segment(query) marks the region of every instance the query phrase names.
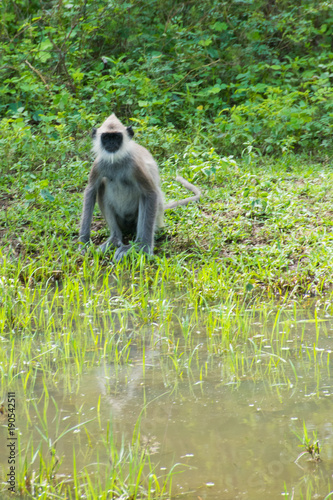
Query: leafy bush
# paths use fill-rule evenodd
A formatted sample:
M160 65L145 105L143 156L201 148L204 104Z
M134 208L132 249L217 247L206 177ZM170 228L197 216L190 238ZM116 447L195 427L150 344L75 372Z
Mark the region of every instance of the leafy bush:
M111 0L47 1L20 0L1 3L0 74L0 114L6 118L15 118L19 112L27 126L51 135L59 132L56 127L63 125L68 133L81 134L112 110L125 117L143 120L152 127L182 129L188 138L195 132L205 146L211 145L227 154L240 153L247 142L267 153L284 152L299 146L303 148L331 147L332 92L331 88L333 56L331 41L333 29L333 14L328 2L311 0L296 3L290 0L270 2L263 0L209 0L180 2L175 0L128 0L122 3Z

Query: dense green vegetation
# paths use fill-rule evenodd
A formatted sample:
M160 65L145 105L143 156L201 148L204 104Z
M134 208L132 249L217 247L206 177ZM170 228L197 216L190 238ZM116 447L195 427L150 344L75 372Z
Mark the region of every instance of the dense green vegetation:
M220 152L230 154L241 153L246 142L268 153L289 151L294 149L311 151L320 146L324 148L331 146L332 117L332 9L329 2L309 0L305 2L253 0L239 1L205 0L201 2L172 0L99 1L53 1L45 2L21 0L13 2L3 2L1 6L1 114L7 118L2 122L2 133L11 137L11 149L22 155L27 152L20 140L21 133L34 142L39 131L52 142L69 133L79 135L111 110L138 123L179 132L193 139L195 129L197 143L206 148L213 146ZM163 148L163 141L158 140L159 148ZM15 131L15 147L12 140Z
M129 447L113 438L111 420L101 424L102 399L100 395L94 415L109 464L102 472L98 465L95 476L74 461L83 443L73 442L73 473L63 475L55 445L77 429L84 429L90 447L92 431L78 409L70 430L61 423L61 412L48 390L58 390L71 395L79 392L81 376L97 365L114 368L116 379L120 366L130 365L133 351L142 363L141 380L145 380L146 352L158 350L157 372L162 373L164 389L175 395L181 382L202 384L222 364L220 385L239 384L244 380L267 383L283 402L299 378L313 372L318 394L322 375L329 378L331 345L330 329L319 325L332 315L333 249L333 173L332 169L333 65L333 9L329 1L254 0L129 0L125 1L87 0L17 0L0 4L0 377L2 390L15 390L20 398L22 438L17 480L19 498L88 498L92 500L114 498L159 498L171 495L173 468L159 475L140 437L140 421L135 427ZM93 249L82 258L77 242L83 191L92 161L89 133L92 127L100 124L112 111L135 130L135 139L149 149L159 164L166 200L184 197L184 191L174 180L177 173L202 187L202 201L165 213L165 228L157 235L154 258L133 254L116 266L112 261L112 251L102 259ZM302 498L311 499L312 494L329 494L332 488L324 471L320 486L312 486L311 472L297 490ZM109 233L97 208L93 220L92 240L97 246ZM315 327L309 332L304 331L303 316ZM295 498L289 483L285 485L286 498ZM51 425L48 411L55 414L56 433ZM99 464L99 451L90 460ZM34 428L34 439L24 440ZM304 439L308 449L316 444Z

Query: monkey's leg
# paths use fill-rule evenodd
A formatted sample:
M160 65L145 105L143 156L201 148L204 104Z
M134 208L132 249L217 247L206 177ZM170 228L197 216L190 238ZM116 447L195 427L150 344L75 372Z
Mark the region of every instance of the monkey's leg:
M111 233L109 238L101 245L99 247L100 252L104 253L111 247L120 247L122 244L122 233L119 227L117 222L115 213L113 208L108 204L104 205L102 211L102 207L100 203L100 207Z
M116 218L116 214L114 209L107 196L107 192L105 188L105 181L103 181L98 191L97 199L99 207L110 230L110 236L103 244L99 246L99 251L104 253L111 247L118 247L122 245L122 233L118 225Z
M89 243L90 239L90 229L93 213L94 208L96 200L96 191L92 186L88 186L85 191L84 195L84 199L82 215L79 236L79 240L80 244L85 246ZM81 252L83 255L86 251L86 248L84 246Z
M137 235L135 241L137 248L149 254L153 254L153 247L155 223L158 203L158 196L156 192L153 192L141 197L139 201L139 206L137 226ZM131 245L123 245L116 250L114 258L116 262L122 259L123 257L132 247Z

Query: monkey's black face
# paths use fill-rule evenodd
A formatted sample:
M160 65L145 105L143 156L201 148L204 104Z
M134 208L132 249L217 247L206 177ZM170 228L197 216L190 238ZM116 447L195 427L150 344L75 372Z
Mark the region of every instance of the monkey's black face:
M104 149L110 153L114 153L119 150L122 144L123 140L123 134L120 132L116 132L112 133L102 133L101 136L101 142Z

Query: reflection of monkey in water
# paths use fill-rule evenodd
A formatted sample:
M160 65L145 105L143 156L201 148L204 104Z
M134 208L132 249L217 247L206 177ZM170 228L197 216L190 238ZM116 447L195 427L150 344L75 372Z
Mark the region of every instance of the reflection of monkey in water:
M180 205L185 205L191 201L197 201L200 197L200 190L181 177L175 178L196 195L179 201L172 202L164 206L157 164L149 152L143 147L132 140L134 133L131 127L125 127L113 113L98 129L92 129L93 147L96 158L90 173L88 185L85 190L79 240L82 244L87 244L90 239L90 229L94 207L96 200L111 232L110 237L100 247L100 251L105 252L110 246L117 247L114 260L119 261L130 249L132 245L124 245L122 241L122 232L136 235L135 241L138 247L149 254L153 254L154 236L155 230L163 224L163 210L174 208Z

